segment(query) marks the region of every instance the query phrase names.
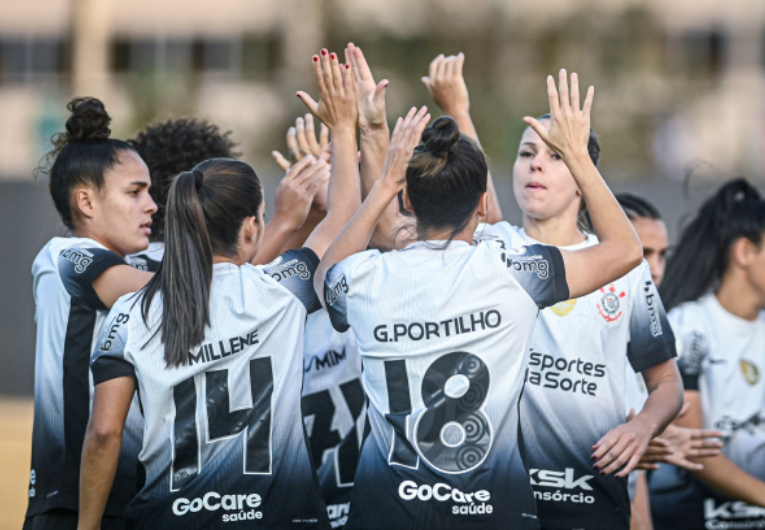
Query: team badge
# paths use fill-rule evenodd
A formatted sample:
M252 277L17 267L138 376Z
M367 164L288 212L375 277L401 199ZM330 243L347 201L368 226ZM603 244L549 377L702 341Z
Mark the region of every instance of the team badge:
M576 304L577 300L576 298L560 302L552 306L551 307L552 312L561 317L568 315L574 308Z
M625 297L627 293L623 292L617 294L615 284L611 284L607 287L609 288L603 287L599 290L602 295L601 299L597 306L599 314L604 318L606 322L615 322L621 317L623 313L621 309L621 299Z
M759 380L759 371L757 367L753 364L745 360L741 360L740 365L742 373L745 379L750 385L754 386Z

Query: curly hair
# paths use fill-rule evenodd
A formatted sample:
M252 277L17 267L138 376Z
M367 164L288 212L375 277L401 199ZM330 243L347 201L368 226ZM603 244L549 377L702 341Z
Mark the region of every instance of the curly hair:
M151 195L158 208L153 217L152 241L164 241L164 219L168 192L173 180L178 174L190 170L202 161L214 158L236 158L241 154L234 151L236 144L231 138L231 131L221 132L219 127L205 120L198 120L194 118L179 118L151 124L128 142L139 154L148 166L152 180Z

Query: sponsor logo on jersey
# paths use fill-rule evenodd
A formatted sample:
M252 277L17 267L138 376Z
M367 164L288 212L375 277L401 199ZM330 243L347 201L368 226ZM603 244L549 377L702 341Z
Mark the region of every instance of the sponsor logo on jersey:
M644 287L645 299L650 320L650 331L652 336L655 337L661 336L663 333L662 327L659 315L658 304L657 305L658 296L651 281L646 281Z
M36 496L36 487L35 489L36 481L36 472L33 468L30 472L30 485L28 495L31 499L32 498Z
M740 360L740 366L741 370L746 382L753 386L757 384L759 380L759 371L757 366L745 360Z
M149 271L149 267L147 259L142 257L136 256L129 256L127 259L128 263L133 267L139 270L145 271Z
M317 371L336 366L346 360L346 350L344 347L340 353L334 350L329 350L323 356L315 355L311 356L307 363L304 364L304 373L308 373L315 369Z
M572 468L567 468L563 471L558 471L539 469L529 469L530 482L532 486L548 487L566 489L580 489L588 491L594 490L588 483L595 475L584 475L575 479L575 470Z
M452 507L452 515L465 515L492 514L493 506L489 502L491 498L490 492L486 490L480 490L469 493L464 492L445 483L437 483L433 485L426 484L418 485L415 481L407 480L400 484L398 491L400 498L406 501L412 501L417 500L425 502L429 501L446 502L454 503Z
M516 254L506 253L502 253L501 258L506 264L507 268L511 268L521 273L536 274L540 279L545 280L549 278L549 270L550 272L549 262L540 255L532 255L528 256L524 255L527 251L527 247L522 247Z
M529 367L526 380L531 384L551 389L558 389L566 392L579 393L596 397L598 385L595 379L600 379L606 376L606 365L598 364L578 358L574 359L568 359L538 352L532 349L530 354Z
M327 505L327 511L330 522L332 528L336 528L344 526L347 522L350 505L350 501L345 503Z
M109 352L111 349L116 338L121 325L129 321L129 314L125 313L119 313L108 326L108 331L106 336L97 349L102 352Z
M502 322L501 313L495 309L485 312L472 313L437 322L424 322L381 324L375 327L373 333L375 340L379 342L398 342L405 339L415 341L446 337L497 328Z
M189 366L199 363L205 363L215 361L243 351L248 346L253 346L259 344L258 329L256 329L243 336L238 336L230 338L227 340L220 340L216 344L210 343L204 344L195 352L189 352Z
M266 272L277 281L280 282L285 279L291 278L296 276L303 280L307 280L311 278L310 270L304 261L297 259L293 259L283 264L282 264L276 260L266 268Z
M348 287L346 277L344 273L339 280L327 291L326 290L325 299L326 305L329 306L334 305L336 301L340 298L342 294L348 294Z
M704 500L705 530L737 530L765 528L765 508L747 504L741 501L734 501L724 502L718 505L714 499L710 498Z
M563 317L569 314L574 308L577 302L576 298L560 302L550 307L551 311L558 316Z
M623 291L617 294L615 285L612 283L607 288L603 287L599 290L602 295L599 303L597 303L597 308L599 313L604 320L609 323L619 320L623 313L621 309L621 299L625 297L626 293Z
M759 413L755 413L751 417L741 421L727 415L715 422L715 428L725 433L725 437L730 437L738 431L743 430L753 435L756 434L760 427L765 427L765 415L760 417Z
M213 512L223 511L222 518L222 522L230 522L262 519L263 513L257 509L262 505L262 497L257 493L243 494L234 494L222 495L217 492L213 491L191 500L183 497L176 499L172 505L172 511L174 515L180 517L202 511Z
M74 249L70 248L65 250L61 253L61 257L74 264L74 269L77 274L84 272L93 261L93 254L87 250L81 249Z

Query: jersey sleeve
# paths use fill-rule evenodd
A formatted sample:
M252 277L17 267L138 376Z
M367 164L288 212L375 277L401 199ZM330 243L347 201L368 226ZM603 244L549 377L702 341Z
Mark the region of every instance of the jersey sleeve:
M674 334L669 322L662 302L656 287L651 278L650 269L644 261L639 270L638 282L633 290L632 305L629 326L630 339L628 344L627 353L631 365L637 373L676 357L676 351Z
M101 248L83 248L71 247L62 251L58 259L58 270L67 292L74 298L80 298L97 309L106 309L105 305L100 301L92 284L104 271L113 266L126 264L125 260L114 252Z
M678 366L684 386L686 390L699 390L699 380L703 372L704 363L709 354L709 344L705 334L700 326L687 322L681 306L673 310L670 316L676 336L676 345L678 357Z
M377 257L381 255L379 251L369 250L349 257L336 264L327 272L324 289L324 295L325 303L333 328L339 332L346 332L350 326L348 320L348 299L351 293L351 289L359 283L364 269L368 269Z
M134 366L126 354L126 348L128 336L128 323L130 319L129 302L121 299L113 307L103 325L91 357L90 365L93 376L94 385L113 379L126 376L135 376L135 370Z
M320 260L314 251L307 247L288 251L270 263L260 268L283 286L302 302L309 314L321 309L321 303L316 294L313 284L314 275Z
M565 274L565 267L560 250L556 247L534 244L510 250L501 250L501 259L506 266L508 273L518 282L534 301L540 309L556 304L569 298L569 291Z

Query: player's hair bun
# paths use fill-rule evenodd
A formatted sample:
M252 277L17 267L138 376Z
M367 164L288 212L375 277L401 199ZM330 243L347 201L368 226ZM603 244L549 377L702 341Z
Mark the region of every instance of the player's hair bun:
M456 144L460 137L459 125L450 117L443 116L434 121L432 125L424 130L422 137L422 143L435 157L441 157L447 154L452 147Z
M84 143L94 143L108 140L111 132L109 126L111 119L101 101L95 98L86 97L73 99L66 107L72 113L66 123L66 142L71 143L75 142Z

